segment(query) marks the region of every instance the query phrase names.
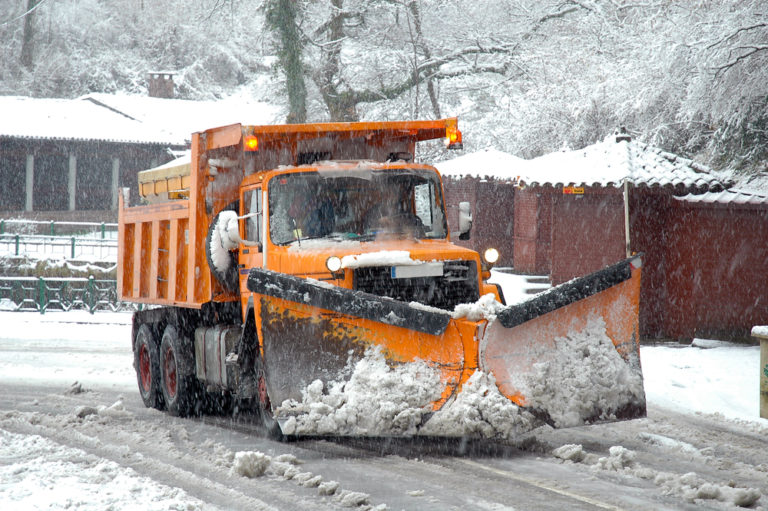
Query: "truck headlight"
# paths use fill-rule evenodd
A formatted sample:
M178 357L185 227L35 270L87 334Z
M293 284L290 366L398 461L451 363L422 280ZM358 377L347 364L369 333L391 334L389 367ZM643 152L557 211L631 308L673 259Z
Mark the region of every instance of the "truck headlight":
M489 248L485 250L483 256L485 261L489 266L493 266L497 262L499 258L499 253L497 249L493 248Z
M336 256L329 256L326 261L326 267L330 272L335 274L341 270L342 262L340 258Z

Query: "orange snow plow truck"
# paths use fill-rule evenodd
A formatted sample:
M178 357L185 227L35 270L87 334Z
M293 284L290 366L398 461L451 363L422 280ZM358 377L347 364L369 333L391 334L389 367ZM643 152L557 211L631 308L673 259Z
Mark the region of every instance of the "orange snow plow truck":
M180 416L202 412L206 402L234 403L239 410L252 410L274 433L290 435L437 436L504 437L547 423L558 428L645 416L646 405L639 357L638 316L641 262L639 255L544 292L521 304L505 305L501 288L487 282L495 258L452 244L451 236L467 239L471 226L468 203L460 203L457 230L449 233L441 178L434 167L413 162L417 142L443 138L448 149L462 146L456 118L433 121L335 123L260 126L230 125L193 134L189 157L138 173L140 204L130 205L127 189L120 194L118 288L121 300L147 305L133 317L132 342L139 389L145 404Z

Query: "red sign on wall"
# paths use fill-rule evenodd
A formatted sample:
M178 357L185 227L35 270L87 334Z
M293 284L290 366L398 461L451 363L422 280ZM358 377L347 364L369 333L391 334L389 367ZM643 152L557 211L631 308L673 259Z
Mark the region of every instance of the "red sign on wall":
M584 187L566 186L564 187L563 188L563 194L583 195L584 193Z

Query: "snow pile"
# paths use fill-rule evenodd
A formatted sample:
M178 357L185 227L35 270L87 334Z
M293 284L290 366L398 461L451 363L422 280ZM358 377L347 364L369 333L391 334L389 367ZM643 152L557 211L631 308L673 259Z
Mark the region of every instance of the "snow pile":
M250 478L260 477L265 473L271 461L270 457L260 452L247 451L245 452L238 452L235 454L231 473Z
M621 446L612 446L609 450L609 457L600 457L594 467L604 470L620 471L627 468L635 467L636 453Z
M692 503L701 500L715 500L739 507L752 507L763 495L758 489L734 487L733 483L723 484L718 484L706 481L695 473L677 474L661 471L657 471L640 465L637 461L637 456L635 452L622 446L613 446L609 448L609 456L596 458L595 454L587 454L581 445L567 444L552 450L552 455L566 462L587 464L593 472L619 472L626 475L653 481L661 490L663 494L679 496Z
M431 411L431 403L439 398L442 387L439 372L422 361L401 364L395 367L389 367L380 346L367 349L364 357L353 365L351 378L346 382L331 382L326 389L322 381L316 380L303 391L302 403L288 399L275 410L275 416L280 421L283 433L290 435L330 434L341 435L413 435L425 416Z
M586 454L581 445L575 444L566 444L553 450L552 453L555 457L565 461L570 461L576 463L584 461L586 457Z
M590 317L583 332L570 332L568 336L555 339L556 350L552 352L551 347L542 346L539 353L532 353L530 359L541 361L534 364L532 373L518 376L512 373L514 384L526 398L528 404L531 408L546 410L557 427L569 427L581 425L588 421L615 419L614 412L628 403L642 405L645 400L642 376L639 365L628 364L616 350L611 340L606 333L606 326L602 317Z
M490 293L483 296L477 301L471 304L460 304L455 307L452 317L456 319L465 318L470 321L478 321L482 319L493 320L498 312L505 307L495 299L495 295Z
M409 436L416 435L439 436L464 436L508 439L540 426L541 422L528 412L518 407L500 393L492 376L478 371L465 382L458 394L450 400L438 412L432 413L432 403L439 399L444 385L437 370L420 360L390 367L380 347L373 347L349 370L352 374L348 382L333 382L326 387L319 379L304 388L302 401L287 400L274 411L285 435L338 435Z
M677 495L692 503L698 500L715 500L741 507L752 507L761 497L761 492L754 488L739 488L728 485L710 483L692 472L682 475L660 472L654 479L655 484L661 487L663 493Z
M136 509L155 510L183 509L188 511L210 508L203 502L190 496L182 490L157 483L149 478L138 475L134 470L87 453L82 450L65 446L36 435L25 435L13 433L0 429L0 482L0 503L6 503L4 509L121 509L129 506Z
M478 370L465 382L457 396L432 416L418 433L433 436L460 436L509 439L529 431L541 425L530 413L520 408L500 393L492 376Z
M370 494L342 489L338 481L324 481L322 476L301 470L299 466L302 462L293 455L289 454L280 455L273 458L258 451L242 451L234 454L230 474L251 478L271 475L286 480L290 480L305 488L317 488L319 496L334 496L334 500L342 507L350 508L369 505ZM387 509L383 505L372 509Z

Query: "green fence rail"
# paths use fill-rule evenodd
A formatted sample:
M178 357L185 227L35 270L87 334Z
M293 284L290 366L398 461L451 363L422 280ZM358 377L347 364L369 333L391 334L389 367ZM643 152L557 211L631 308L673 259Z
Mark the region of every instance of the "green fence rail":
M0 277L0 309L18 311L39 311L42 315L47 311L57 310L61 311L78 310L85 310L91 313L98 311L127 311L136 310L136 305L122 302L118 299L116 281L91 278L47 278L25 277Z

